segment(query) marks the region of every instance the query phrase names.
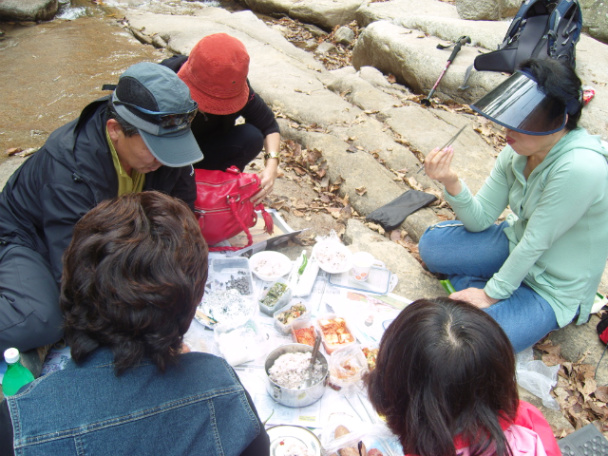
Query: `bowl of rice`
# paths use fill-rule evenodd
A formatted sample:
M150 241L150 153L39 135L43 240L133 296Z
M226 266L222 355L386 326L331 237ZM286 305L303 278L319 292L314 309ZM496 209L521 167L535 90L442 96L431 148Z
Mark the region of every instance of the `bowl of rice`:
M312 404L320 399L323 395L327 384L329 368L327 358L319 351L311 375L310 386L306 386L307 373L311 358L313 347L303 344L293 343L280 346L271 352L267 357L265 363L265 369L267 380L267 390L270 396L280 404L290 407L304 407Z
M325 271L331 274L338 274L346 272L350 270L352 266L351 261L352 254L346 246L337 240L330 239L317 242L313 248L312 255L317 261L320 268Z

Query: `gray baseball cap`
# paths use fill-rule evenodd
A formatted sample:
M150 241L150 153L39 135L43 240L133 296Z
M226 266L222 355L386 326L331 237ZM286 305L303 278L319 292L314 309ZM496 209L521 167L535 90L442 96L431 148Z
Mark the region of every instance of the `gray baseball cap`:
M192 99L187 85L169 68L155 63L143 62L131 66L120 76L117 87L112 95L112 103L119 116L137 129L151 153L164 165L171 167L179 167L189 165L203 159L203 155L191 130L191 123L198 110L198 106Z

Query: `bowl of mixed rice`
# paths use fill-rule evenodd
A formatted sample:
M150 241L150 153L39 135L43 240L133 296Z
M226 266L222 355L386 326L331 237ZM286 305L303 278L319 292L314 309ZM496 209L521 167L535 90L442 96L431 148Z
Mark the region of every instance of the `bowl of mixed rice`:
M319 352L311 374L311 382L307 384L308 368L310 364L313 347L304 344L293 343L280 346L271 352L267 357L265 363L265 369L267 380L267 390L271 397L279 403L289 407L304 407L312 404L320 399L323 395L327 384L329 367L327 359L323 353Z

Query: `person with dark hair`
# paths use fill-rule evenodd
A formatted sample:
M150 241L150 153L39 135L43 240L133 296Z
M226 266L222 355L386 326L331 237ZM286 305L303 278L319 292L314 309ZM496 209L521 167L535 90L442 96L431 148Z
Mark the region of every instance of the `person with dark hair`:
M550 426L540 411L530 404L519 400L515 372L515 362L513 350L505 333L489 315L471 304L446 298L438 298L431 300L420 299L405 307L387 329L381 340L375 369L366 378L370 401L378 412L386 417L389 428L399 439L406 455L427 456L558 456L562 454Z
M223 359L207 353L182 353L183 336L188 329L203 295L208 272L208 249L194 215L184 202L159 192L126 193L117 199L104 201L89 212L76 224L72 241L65 252L61 291L65 335L72 357L65 369L40 377L0 404L0 455L12 454L87 455L244 455L269 456L269 438L251 400L232 368Z
M83 215L102 201L127 193L145 190L157 190L179 198L193 208L196 192L192 164L202 159L202 154L192 134L190 125L197 108L186 85L169 69L154 63L146 62L133 65L122 74L113 93L88 105L78 118L53 132L42 148L26 161L9 179L0 196L0 352L11 346L24 351L54 343L62 337L59 301L59 284L62 268L61 256L71 239L73 226ZM38 358L38 368L35 374L39 374L41 363Z
M196 168L224 171L234 165L241 171L264 149L265 167L260 174L261 182L261 189L254 197L254 205L271 193L278 174L278 167L280 159L280 130L273 112L259 95L252 88L248 79L250 58L243 43L236 38L224 33L216 33L204 37L194 46L189 56L177 55L165 60L160 63L170 68L190 87L193 99L198 103L199 111L192 124L192 131L206 158L196 164ZM235 124L238 118L242 118L244 123Z
M588 134L578 123L583 108L581 82L573 69L560 61L531 59L522 63L520 69L471 107L485 117L504 127L507 145L500 153L490 175L477 194L473 195L451 166L454 150L450 147L430 152L425 161L426 173L445 187L444 196L455 212L458 220L443 222L428 228L419 241L420 256L431 272L447 275L457 291L449 296L485 309L505 330L516 352L531 346L549 333L574 321L578 324L587 323L608 255L608 152L599 137ZM511 211L502 223L495 223L508 206Z

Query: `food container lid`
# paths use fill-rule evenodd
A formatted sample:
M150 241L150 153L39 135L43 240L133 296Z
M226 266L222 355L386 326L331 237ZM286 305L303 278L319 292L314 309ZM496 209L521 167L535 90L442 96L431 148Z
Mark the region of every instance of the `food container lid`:
M305 454L308 456L321 456L322 452L321 444L317 436L311 431L304 427L289 425L280 425L269 428L267 431L270 439L270 454L273 456L285 456L295 454Z

